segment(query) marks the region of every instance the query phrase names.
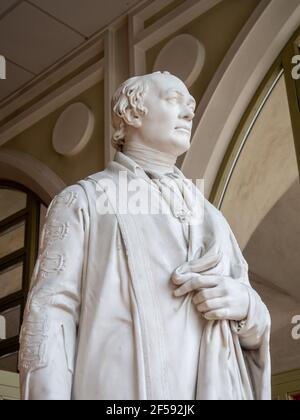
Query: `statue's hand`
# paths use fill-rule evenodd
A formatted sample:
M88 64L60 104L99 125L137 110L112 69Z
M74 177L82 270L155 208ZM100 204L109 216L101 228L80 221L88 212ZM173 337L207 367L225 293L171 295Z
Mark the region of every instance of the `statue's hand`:
M250 303L249 298L248 287L242 283L227 276L201 275L193 273L189 275L190 279L185 282L178 288L174 291L175 296L179 297L191 292L196 291L192 301L196 306L197 310L208 320L230 320L239 321L243 320L247 317Z

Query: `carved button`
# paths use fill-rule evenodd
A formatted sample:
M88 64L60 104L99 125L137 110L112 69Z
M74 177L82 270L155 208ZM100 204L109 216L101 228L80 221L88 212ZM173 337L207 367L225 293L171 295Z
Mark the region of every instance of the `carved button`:
M189 211L182 210L178 212L175 212L175 217L177 217L181 222L185 222L186 221L189 216L190 218L191 212Z

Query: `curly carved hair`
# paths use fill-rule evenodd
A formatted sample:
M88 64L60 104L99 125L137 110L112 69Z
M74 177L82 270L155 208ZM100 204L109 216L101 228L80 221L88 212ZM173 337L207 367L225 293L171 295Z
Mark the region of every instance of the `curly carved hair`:
M113 97L112 102L112 124L115 130L115 132L112 138L112 146L118 150L122 150L125 143L126 125L125 115L128 110L132 111L134 116L142 116L146 115L148 110L144 106L144 98L149 88L149 75L145 76L138 76L129 79L120 85ZM152 74L164 74L169 75L169 72L156 72Z

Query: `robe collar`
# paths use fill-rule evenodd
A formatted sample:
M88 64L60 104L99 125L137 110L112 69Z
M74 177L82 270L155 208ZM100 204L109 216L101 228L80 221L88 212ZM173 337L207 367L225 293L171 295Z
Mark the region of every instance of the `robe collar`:
M147 181L149 182L150 178L141 166L138 164L131 158L123 153L119 151L117 151L114 158L114 161L122 166L127 169L135 175L135 176L143 178ZM180 171L180 169L175 166L174 167L174 172L173 176L177 178L185 178L184 174ZM159 174L158 177L159 179Z

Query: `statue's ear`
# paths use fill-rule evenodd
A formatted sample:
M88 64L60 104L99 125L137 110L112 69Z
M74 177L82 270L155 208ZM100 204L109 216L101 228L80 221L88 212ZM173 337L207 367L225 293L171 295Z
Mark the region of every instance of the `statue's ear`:
M132 109L129 108L124 112L123 117L123 118L127 124L136 128L138 128L141 126L142 122L142 118L141 116L136 114Z

